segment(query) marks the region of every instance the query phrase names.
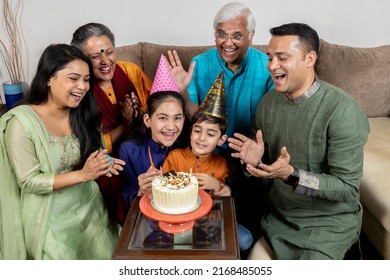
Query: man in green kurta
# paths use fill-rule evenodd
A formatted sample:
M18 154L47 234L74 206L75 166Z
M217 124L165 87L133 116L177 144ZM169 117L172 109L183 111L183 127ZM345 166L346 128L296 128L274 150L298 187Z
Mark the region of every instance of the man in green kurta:
M229 146L236 151L232 156L240 158L251 175L266 178L275 178L271 191L271 209L262 221L263 237L254 247L249 258L263 258L266 252L270 258L283 259L343 259L349 248L358 241L361 227L362 209L359 199L359 182L362 175L363 163L363 149L369 133L369 125L365 114L353 98L343 90L318 79L314 67L319 51L319 36L308 24L292 23L270 29L272 36L267 53L269 59L268 67L275 84L275 89L267 93L259 103L253 125L253 131L256 136L254 141L240 134L235 134L235 138L229 138Z

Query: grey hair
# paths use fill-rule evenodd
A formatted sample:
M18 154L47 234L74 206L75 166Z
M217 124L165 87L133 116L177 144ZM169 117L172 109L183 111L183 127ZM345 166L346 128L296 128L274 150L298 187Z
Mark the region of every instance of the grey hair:
M71 42L71 46L72 45L82 50L83 50L83 46L85 42L85 41L94 36L105 36L109 38L113 45L114 47L115 45L115 37L114 35L108 27L104 25L99 23L95 23L91 22L81 26L73 33L73 37Z
M214 29L216 30L218 24L226 22L232 19L237 17L242 16L247 18L247 29L248 33L253 34L251 33L255 31L256 24L255 19L252 13L248 7L241 3L237 2L232 2L224 5L217 13L214 19Z

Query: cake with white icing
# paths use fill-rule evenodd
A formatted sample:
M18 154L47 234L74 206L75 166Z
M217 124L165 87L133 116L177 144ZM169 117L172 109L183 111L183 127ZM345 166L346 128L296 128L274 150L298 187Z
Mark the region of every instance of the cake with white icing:
M196 177L188 173L171 171L163 175L154 178L152 182L152 205L157 211L168 214L181 214L191 212L197 208L198 190L198 181Z

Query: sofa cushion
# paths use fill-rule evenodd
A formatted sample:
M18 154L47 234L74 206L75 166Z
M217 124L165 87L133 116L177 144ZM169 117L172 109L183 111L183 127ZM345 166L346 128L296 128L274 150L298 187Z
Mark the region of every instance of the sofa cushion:
M359 48L327 43L326 41L321 40L320 52L317 65L317 73L319 78L343 89L355 98L365 111L368 117L379 117L390 116L390 80L388 72L390 68L390 45L368 48Z
M252 47L261 51L261 52L266 53L267 51L268 45L252 45Z
M390 147L388 144L390 137L390 118L383 117L381 118L369 118L369 121L371 129L367 142L364 149L364 157L363 176L361 180L360 194L362 203L382 225L386 231L390 233L390 181L388 177L390 174Z
M117 57L118 60L132 62L136 64L141 67L142 70L143 68L142 55L142 43L136 43L138 44L129 45L118 47L116 47L116 51Z

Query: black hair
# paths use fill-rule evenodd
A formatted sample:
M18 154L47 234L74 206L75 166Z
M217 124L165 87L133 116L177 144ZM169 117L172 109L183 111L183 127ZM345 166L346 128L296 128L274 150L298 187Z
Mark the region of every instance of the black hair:
M107 36L110 40L112 43L114 47L115 45L115 37L114 35L108 27L102 24L98 23L91 22L81 26L73 33L73 37L71 41L71 45L72 45L82 50L83 50L83 45L87 39L88 39L94 36Z
M319 37L317 33L313 28L306 24L302 23L289 23L280 26L271 28L270 31L271 35L276 36L283 36L294 35L298 36L298 37L306 51L307 52L313 51L316 52L317 56L319 55L320 43Z
M39 105L47 102L49 94L48 80L55 76L57 72L65 68L71 62L78 60L85 62L88 66L90 74L92 71L92 66L90 60L84 55L82 51L75 47L65 44L51 44L43 52L38 63L37 70L30 87L20 104L30 104ZM103 147L101 132L101 114L97 102L93 93L93 75L90 75L89 84L90 88L81 101L78 107L70 109L70 125L73 133L79 141L81 158L79 164L74 168L79 168L83 166L86 160L91 153Z
M147 113L150 117L154 114L158 107L168 99L173 98L177 100L179 104L182 109L184 115L185 109L185 102L183 97L179 92L173 91L160 91L152 94L148 97L147 104Z
M146 113L151 117L154 114L158 107L168 99L175 99L179 104L183 111L183 115L185 116L185 102L183 96L179 92L173 91L160 91L152 94L148 96L147 103L147 109ZM143 121L143 117L135 119L129 132L126 139L134 139L139 140L145 135L150 135L150 129L146 127ZM185 122L186 124L186 117Z
M213 124L217 124L219 127L221 131L221 136L222 136L226 133L227 125L227 118L222 118L213 116L209 114L202 112L199 111L195 112L191 120L191 131L194 124L201 123L206 121L211 123Z

